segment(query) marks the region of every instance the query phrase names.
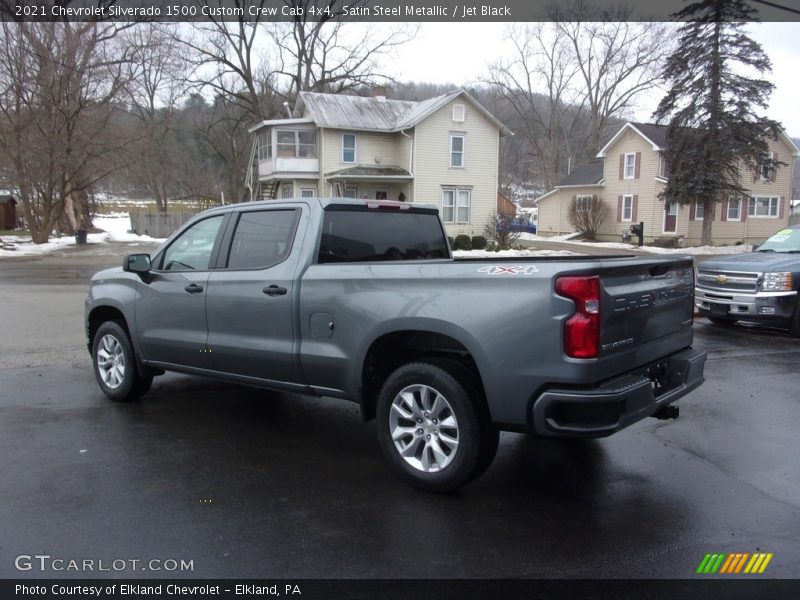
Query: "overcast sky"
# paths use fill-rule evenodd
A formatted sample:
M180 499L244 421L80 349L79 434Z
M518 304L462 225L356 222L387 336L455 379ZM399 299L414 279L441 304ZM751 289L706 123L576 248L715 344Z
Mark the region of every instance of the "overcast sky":
M458 85L480 83L487 71L487 66L503 54L506 23L427 23L421 25L415 39L398 49L394 58L385 61L386 71L401 81L450 82ZM755 23L747 26L750 33L761 45L772 61L774 70L769 78L776 86L772 95L769 116L781 122L790 136L800 137L800 22L787 23ZM649 98L645 98L634 116L638 120L647 122L662 93L658 91Z

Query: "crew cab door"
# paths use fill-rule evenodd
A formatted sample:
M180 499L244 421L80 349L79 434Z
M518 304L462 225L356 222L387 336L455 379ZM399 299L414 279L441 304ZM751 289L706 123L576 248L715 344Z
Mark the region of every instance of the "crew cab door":
M211 364L206 349L207 328L206 315L206 288L212 262L216 257L221 240L224 222L228 215L213 215L195 223L182 232L158 257L148 279L138 283L139 296L135 306L137 329L143 356L148 361L200 368L210 368Z
M292 365L294 358L294 326L293 299L295 295L295 275L299 259L302 236L298 229L303 208L278 204L268 209L244 210L234 213L223 243L217 264L208 281L207 311L209 336L208 345L214 369L222 372L276 382L289 382L293 380Z

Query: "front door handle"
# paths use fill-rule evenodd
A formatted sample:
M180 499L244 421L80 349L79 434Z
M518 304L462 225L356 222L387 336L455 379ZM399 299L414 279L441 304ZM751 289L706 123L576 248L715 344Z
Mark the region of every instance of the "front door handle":
M275 296L284 295L287 293L287 289L283 287L280 287L276 285L271 285L262 289L263 293L269 296Z
M193 294L202 292L204 288L202 286L195 283L193 283L188 285L184 288L187 293Z

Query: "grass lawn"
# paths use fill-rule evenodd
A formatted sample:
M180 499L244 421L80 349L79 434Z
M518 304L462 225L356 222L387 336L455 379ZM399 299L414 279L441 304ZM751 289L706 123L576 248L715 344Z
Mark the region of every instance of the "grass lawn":
M30 231L26 230L0 230L0 236L6 236L27 237L31 237Z

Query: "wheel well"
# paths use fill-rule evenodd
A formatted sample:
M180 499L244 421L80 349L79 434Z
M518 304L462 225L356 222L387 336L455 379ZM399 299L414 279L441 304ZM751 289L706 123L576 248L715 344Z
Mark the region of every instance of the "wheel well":
M373 342L366 354L362 370L361 401L361 410L363 421L375 418L377 398L384 382L394 370L407 363L420 360L445 358L458 363L469 371L475 378L480 387L481 395L485 399L485 393L480 372L472 356L464 345L457 340L443 334L421 331L401 331L384 335Z
M89 316L89 329L88 333L90 348L97 330L104 322L111 321L116 321L121 325L131 340L130 332L125 318L123 314L119 309L109 306L101 306L92 310Z

